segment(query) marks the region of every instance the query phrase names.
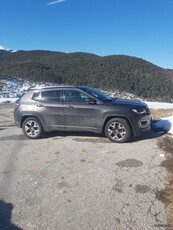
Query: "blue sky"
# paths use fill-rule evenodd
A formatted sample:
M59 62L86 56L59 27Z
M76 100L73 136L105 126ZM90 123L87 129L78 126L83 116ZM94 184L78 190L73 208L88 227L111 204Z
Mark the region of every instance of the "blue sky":
M60 0L55 3L56 0L2 0L0 3L0 45L17 50L31 50L40 49L67 52L76 52L80 51L94 53L102 56L116 54L122 54L139 57L165 68L173 68L173 0L65 0L67 1Z

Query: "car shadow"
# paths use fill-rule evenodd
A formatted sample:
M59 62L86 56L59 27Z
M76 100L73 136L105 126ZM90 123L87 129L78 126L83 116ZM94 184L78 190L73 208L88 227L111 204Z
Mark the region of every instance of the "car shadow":
M159 130L160 129L166 132L167 132L172 128L172 124L169 120L165 119L163 120L159 120L153 121L153 124L152 125L155 130Z
M0 131L2 131L8 128L14 127L16 126L12 124L10 125L5 125L1 126L0 124Z
M60 137L67 137L71 136L78 137L104 137L104 135L102 134L89 132L81 131L54 131L50 132L45 132L43 136L43 138L47 138Z
M3 230L21 230L23 229L19 227L12 223L11 224L11 219L12 215L13 205L10 203L6 203L2 200L0 200L0 229Z

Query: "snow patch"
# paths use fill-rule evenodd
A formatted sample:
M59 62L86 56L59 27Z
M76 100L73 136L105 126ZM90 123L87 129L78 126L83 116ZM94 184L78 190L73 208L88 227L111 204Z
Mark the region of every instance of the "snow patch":
M1 45L0 46L0 50L11 52L12 53L17 51L15 50L13 50L5 47Z
M0 45L0 50L6 50L6 48L5 47Z
M18 98L0 98L0 104L6 104L11 103L15 103Z
M52 86L55 84L49 83L32 83L26 80L21 79L17 78L13 78L9 80L0 80L0 104L10 103L14 103L22 94L30 88L36 88L48 86Z
M145 102L148 106L149 108L154 109L173 109L173 103L169 103L157 102L151 102L145 101Z

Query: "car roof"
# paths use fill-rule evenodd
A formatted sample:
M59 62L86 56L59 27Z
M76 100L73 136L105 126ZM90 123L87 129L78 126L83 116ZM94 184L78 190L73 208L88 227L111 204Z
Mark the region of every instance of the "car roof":
M32 91L33 90L39 90L50 89L63 88L78 88L78 86L66 85L60 85L56 86L45 86L41 87L43 86L39 87L35 87L28 89Z

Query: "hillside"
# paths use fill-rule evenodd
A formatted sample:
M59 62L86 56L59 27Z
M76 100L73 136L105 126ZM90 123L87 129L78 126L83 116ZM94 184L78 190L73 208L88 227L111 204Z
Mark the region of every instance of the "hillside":
M6 53L0 54L0 77L1 79L13 77L13 76L18 77L32 81L52 82L62 84L79 84L89 85L93 87L112 90L117 89L121 91L129 92L141 97L148 98L156 100L169 101L173 100L173 70L166 70L144 60L139 58L121 55L117 55L102 57L93 54L85 53L71 53L69 54L60 52L44 51L20 51L13 53Z

